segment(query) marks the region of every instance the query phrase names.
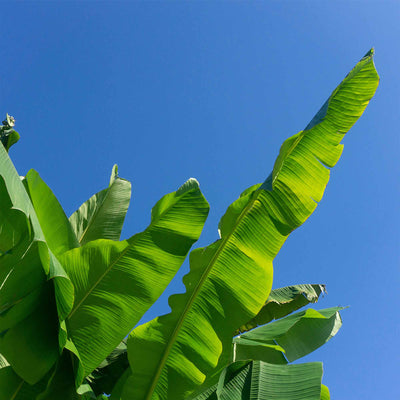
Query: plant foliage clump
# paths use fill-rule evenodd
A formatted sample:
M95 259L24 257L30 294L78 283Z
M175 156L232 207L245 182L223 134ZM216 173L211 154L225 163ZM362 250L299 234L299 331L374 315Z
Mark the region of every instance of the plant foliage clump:
M334 91L306 128L284 142L270 174L263 183L250 186L229 207L219 223L220 238L206 247L192 250L189 255L190 272L182 279L187 291L169 297L171 312L144 324L136 326L144 314L163 292L183 263L192 246L199 237L208 214L209 206L195 179L190 179L177 190L162 197L153 207L149 227L125 240L119 239L131 196L131 183L119 177L117 166L113 167L109 186L93 196L68 218L53 193L36 171L31 170L21 179L7 153L20 136L14 129L14 119L8 115L0 129L0 346L0 400L35 400L107 399L109 394L111 400L250 399L312 400L329 399L329 390L322 383L322 363L289 364L324 344L337 333L341 325L340 308L297 310L316 301L325 290L325 285L302 284L272 290L273 261L288 236L310 216L321 199L330 176L330 169L337 163L343 150L342 139L361 115L374 94L379 82L371 51L367 53Z

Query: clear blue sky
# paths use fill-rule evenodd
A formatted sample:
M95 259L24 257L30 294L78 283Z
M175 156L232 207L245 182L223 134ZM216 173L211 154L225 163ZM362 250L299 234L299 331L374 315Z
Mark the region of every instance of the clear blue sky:
M151 206L163 195L174 190L190 177L196 177L211 206L211 214L198 245L205 245L217 239L217 223L227 206L249 185L263 181L270 172L282 141L304 128L335 87L359 59L374 45L376 52L375 62L382 80L375 97L360 120L345 139L342 159L334 169L324 198L311 218L290 237L275 261L275 287L299 283L326 283L329 294L317 306L351 305L343 314L344 325L336 338L306 359L324 361L324 382L330 387L333 400L400 398L398 386L399 342L399 217L400 1L190 2L16 2L2 3L0 109L15 116L22 139L10 152L21 176L31 168L36 168L55 193L69 216L86 198L107 185L112 165L118 162L121 176L133 182L133 199L123 234L127 237L145 228L149 221ZM165 296L148 318L168 311ZM169 289L169 293L182 289L180 273Z

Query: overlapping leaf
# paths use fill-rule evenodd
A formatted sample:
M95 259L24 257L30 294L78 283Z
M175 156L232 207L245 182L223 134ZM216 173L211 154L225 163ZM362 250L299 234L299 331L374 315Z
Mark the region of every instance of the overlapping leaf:
M53 253L57 256L71 249L79 246L77 238L62 208L57 199L51 190L35 170L30 170L25 177L24 181L25 187L28 193L34 208L47 244Z
M0 351L6 356L14 371L30 384L38 382L47 372L57 359L59 349L58 330L58 321L53 283L66 289L58 294L60 317L63 318L62 311L68 309L68 301L72 304L72 286L68 287L65 277L57 277L58 262L49 250L29 198L4 148L0 145L0 197L2 206L1 210L0 231L1 252L0 259ZM47 277L56 278L49 281Z
M208 204L202 195L196 180L191 179L178 190L163 197L153 208L151 223L145 231L121 242L102 239L92 241L79 248L64 253L60 259L75 286L75 303L67 321L68 331L80 355L86 376L94 370L130 331L164 290L183 262L192 244L198 239L209 210Z
M256 359L275 364L285 364L296 360L312 352L324 344L336 335L342 324L341 318L339 312L343 308L339 307L335 307L318 311L311 309L296 313L266 325L256 328L233 339L233 360L239 360Z
M278 400L320 400L321 394L322 364L317 362L311 363L292 365L277 365L265 363L261 361L241 362L239 361L228 366L222 373L218 384L196 397L195 400L267 400L271 399Z
M308 304L317 302L320 295L326 292L325 286L317 284L303 284L297 285L289 286L272 290L265 304L257 315L253 319L242 326L235 332L235 336L250 330L258 326L266 324L274 319L279 319Z
M91 375L91 386L96 394L107 393L112 393L117 382L124 373L129 367L129 361L128 363L126 340L123 340L103 362L99 366Z
M96 239L102 239L119 240L123 224L130 200L131 194L131 185L129 181L118 177L118 166L114 165L111 175L109 187L95 194L91 198L81 205L79 209L73 213L69 219L79 241L82 245Z
M36 396L44 390L46 386L46 379L42 379L41 381L34 385L30 385L22 380L14 371L5 359L0 355L0 400L32 400L36 399Z
M205 381L207 377L214 376L229 359L232 333L255 316L267 300L272 282L272 261L290 233L309 217L321 199L330 174L328 167L334 167L342 152L341 139L360 116L375 92L379 79L373 64L372 50L356 66L333 93L305 130L288 139L282 146L271 175L262 185L253 186L229 207L220 224L221 239L206 248L193 251L190 257L191 271L184 279L187 293L170 297L171 313L136 328L128 339L128 355L133 375L126 382L123 395L123 400L180 399L189 394Z
M22 211L30 221L32 226L33 240L39 241L44 243L43 249L41 255L43 269L47 275L48 279L52 279L55 287L55 295L58 313L60 320L64 320L66 316L72 308L73 300L73 287L65 272L52 251L48 247L41 227L30 199L16 170L3 146L0 146L0 174L4 180L6 189L10 198L13 208Z

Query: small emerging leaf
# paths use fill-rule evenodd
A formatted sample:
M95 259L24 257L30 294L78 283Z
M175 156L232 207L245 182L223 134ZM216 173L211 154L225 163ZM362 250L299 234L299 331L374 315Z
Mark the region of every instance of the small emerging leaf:
M81 205L79 209L73 213L69 219L72 226L81 245L97 239L102 239L119 240L123 224L128 208L131 196L131 185L129 181L118 177L118 166L114 165L111 175L109 187L95 194L91 198Z

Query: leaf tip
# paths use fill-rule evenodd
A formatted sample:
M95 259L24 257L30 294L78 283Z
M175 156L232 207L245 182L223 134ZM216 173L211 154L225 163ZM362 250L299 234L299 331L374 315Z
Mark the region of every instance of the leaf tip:
M110 184L108 185L112 186L111 185L118 177L118 165L116 164L114 164L112 170L110 178Z
M180 195L190 190L197 189L199 189L199 182L194 178L190 178L177 190L177 194Z

